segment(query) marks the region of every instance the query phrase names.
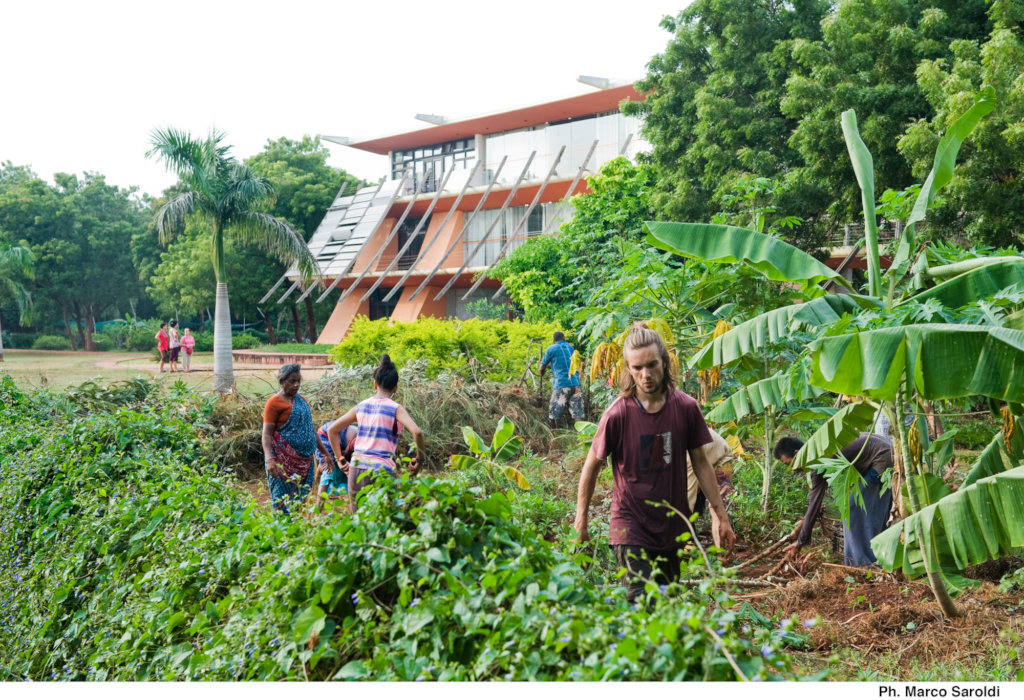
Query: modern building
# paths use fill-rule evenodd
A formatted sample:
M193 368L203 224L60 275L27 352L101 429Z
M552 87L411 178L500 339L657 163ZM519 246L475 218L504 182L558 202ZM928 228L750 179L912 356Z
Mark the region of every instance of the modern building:
M572 215L568 197L587 190L585 176L597 172L604 163L622 154L631 158L647 146L639 138L639 120L619 113L621 101L643 99L630 85L623 85L551 102L455 121L429 115L416 116L433 124L429 128L366 140L323 138L386 157L390 164L390 177L356 192L340 192L308 244L319 264L319 284L302 290L296 268L290 269L264 299L269 301L282 285L289 284L278 301L310 295L322 303L335 288L342 291L317 343L339 343L357 315L408 321L421 316L468 318L475 300L504 301L500 283L486 276L495 263L530 237L551 234Z

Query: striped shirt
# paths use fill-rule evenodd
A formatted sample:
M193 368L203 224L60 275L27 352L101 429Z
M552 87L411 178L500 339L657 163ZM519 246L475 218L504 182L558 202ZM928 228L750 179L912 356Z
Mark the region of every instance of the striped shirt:
M394 457L401 428L397 420L397 411L399 404L389 398L385 398L374 396L358 404L356 410L358 432L354 442L353 463L364 469L386 469L394 473L396 467Z

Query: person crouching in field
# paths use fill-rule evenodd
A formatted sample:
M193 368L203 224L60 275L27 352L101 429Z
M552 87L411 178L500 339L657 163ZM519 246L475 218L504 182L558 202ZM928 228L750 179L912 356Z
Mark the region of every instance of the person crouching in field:
M348 473L357 429L356 425L351 425L339 434L340 454L334 452L329 440L328 431L335 421L330 421L319 428L317 432L317 459L319 466L320 480L316 503L317 510L322 511L324 499L333 499L346 495L348 491Z
M349 511L355 513L359 491L383 472L393 477L398 476L395 457L400 431L403 426L408 429L416 445L417 458L410 466L410 473L415 474L424 462L424 440L423 433L404 407L392 400L398 384L398 370L388 355L384 353L374 373L374 396L361 402L332 424L327 432L331 447L335 454L341 454L339 435L353 423L359 424L354 444L352 460L348 472Z
M647 580L667 584L680 576L681 536L689 530L684 519L691 515L687 494L687 457L693 463L694 473L711 507L714 544L731 551L735 537L722 501L714 471L702 447L713 441L697 402L676 388L667 349L658 333L639 322L633 325L623 344L624 367L619 378L620 396L604 411L580 476L575 524L578 543L589 540L589 508L597 478L608 457L612 460L613 486L609 531L611 545L617 564L626 571L623 584L627 586L627 598L631 602L643 594Z
M266 401L263 419L262 440L269 491L274 508L288 514L290 503L297 504L304 500L311 489L314 475L313 458L316 447L316 435L310 407L304 398L298 394L302 379L299 365L291 363L282 366L278 373L280 390Z

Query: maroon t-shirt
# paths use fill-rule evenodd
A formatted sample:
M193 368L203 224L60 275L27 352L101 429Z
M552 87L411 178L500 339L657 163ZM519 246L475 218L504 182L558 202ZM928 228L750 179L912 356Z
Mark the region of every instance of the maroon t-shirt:
M614 480L610 525L610 545L636 545L652 549L671 549L679 545L675 539L688 530L681 518L663 505L655 505L666 501L681 512L689 515L686 482L687 452L711 442L712 438L696 401L679 390L671 390L663 407L657 413L647 413L636 399L617 398L603 415L592 444L592 450L598 459L612 458Z

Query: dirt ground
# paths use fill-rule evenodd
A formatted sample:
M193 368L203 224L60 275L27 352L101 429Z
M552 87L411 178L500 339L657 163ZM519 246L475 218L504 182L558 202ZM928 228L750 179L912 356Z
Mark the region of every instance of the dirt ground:
M787 567L777 571L768 588L748 589L735 597L752 605L764 616L785 619L795 615L800 621L817 620L817 624L806 630L809 637L806 649L795 653L811 667L821 667L832 652L852 653L858 658L875 660L887 654L891 664L901 668L911 663L918 668L953 668L988 659L999 646L1019 647L1024 631L1024 593L1002 593L994 586L1008 567L996 565L979 567L967 573L983 581L979 587L964 592L954 600L961 613L959 618L945 619L925 579L908 581L901 575L874 569L846 567L833 562L827 551L815 554L799 572ZM781 555L740 572L743 578L756 578L767 573L781 560ZM752 551L739 556L748 559ZM1017 559L1009 567L1021 565ZM1018 669L1023 660L1016 660Z

